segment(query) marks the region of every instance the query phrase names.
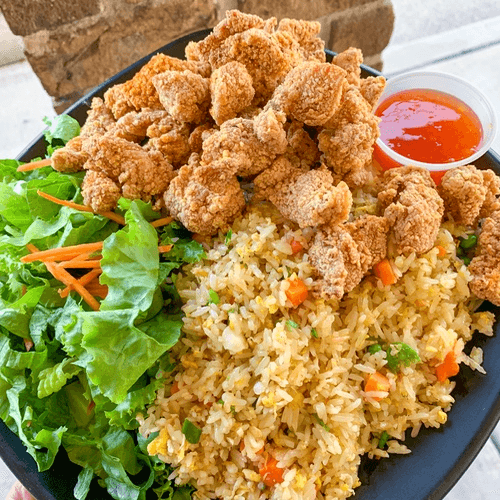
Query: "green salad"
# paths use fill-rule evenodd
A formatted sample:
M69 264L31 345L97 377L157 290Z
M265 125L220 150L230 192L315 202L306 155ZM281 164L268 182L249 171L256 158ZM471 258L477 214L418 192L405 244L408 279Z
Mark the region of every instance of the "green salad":
M146 452L148 441L140 437L135 415L154 400L156 391L163 383L164 376L175 368L169 357L169 350L180 340L182 323L181 304L175 286L177 272L183 264L197 261L204 256L202 246L191 238L191 234L176 222L157 227L151 223L161 217L150 205L138 200L120 199L118 212L125 220L124 226L100 215L57 204L41 196L41 192L59 199L82 204L80 188L84 173L63 174L46 167L28 172L19 172L20 161L0 159L0 417L21 440L41 471L49 469L62 445L72 461L82 467L73 493L77 500L86 499L92 480L98 481L114 499L131 500L149 498L181 500L191 498L192 487L176 487L168 481L169 466ZM97 300L100 307L96 311L73 289L65 287L48 269L56 265L38 260L26 261L31 249L39 251L102 242L99 257L91 256L88 266L100 266L99 286L108 292ZM64 115L50 123L45 135L49 154L80 132L79 124L73 119ZM79 280L90 270L69 266L64 272Z

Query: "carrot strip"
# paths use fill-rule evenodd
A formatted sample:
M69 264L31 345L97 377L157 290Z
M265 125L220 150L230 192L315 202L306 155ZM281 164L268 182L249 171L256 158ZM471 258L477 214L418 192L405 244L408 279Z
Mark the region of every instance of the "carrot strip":
M446 254L446 250L443 246L439 245L436 246L436 247L438 250L438 257L444 257Z
M289 288L285 292L287 297L290 301L294 307L296 307L306 300L308 296L308 290L306 284L300 279L298 278L294 280L289 280Z
M59 267L58 265L52 262L44 262L47 269L54 277L56 279L60 281L65 285L70 286L78 292L86 303L93 309L97 311L100 307L99 302L80 284L76 278L75 278L64 269ZM39 251L34 245L28 243L27 247L29 250L34 252L33 255L44 253ZM78 246L84 246L83 244Z
M103 242L96 242L57 248L41 251L34 250L32 254L21 257L21 262L25 263L39 260L43 261L47 259L56 258L59 260L67 260L76 256L78 256L85 252L94 252L102 249L103 245ZM26 246L30 252L30 243Z
M262 467L259 470L260 475L264 484L269 487L273 487L275 485L284 481L283 475L285 470L277 466L278 461L273 457L269 456Z
M171 244L168 245L158 246L158 249L159 253L164 253L168 252L172 249L173 245Z
M303 245L298 240L292 239L290 243L290 244L293 256L294 255L300 252L304 249Z
M161 218L151 222L151 225L156 228L159 227L166 225L173 221L173 217L164 217L166 218Z
M103 299L107 296L109 290L107 285L100 284L97 279L92 281L86 287L86 288L92 295L97 296Z
M456 357L454 351L450 351L446 355L442 364L436 366L436 375L439 382L443 382L449 378L458 374L459 372L459 366L456 361Z
M98 268L100 269L94 269L84 275L78 279L78 281L82 286L86 286L87 285L98 276L102 273L102 269ZM69 285L65 289L61 290L59 290L59 295L63 298L67 297L72 289Z
M52 161L50 158L46 158L48 159L44 159L33 162L26 163L22 165L20 165L17 169L18 172L23 172L30 171L47 166L51 165Z
M69 261L64 261L58 264L61 267L67 269L95 269L100 268L100 261L98 260L86 261L88 260L71 260Z
M63 200L52 196L37 189L37 194L42 197L54 203L81 211L95 214L104 216L122 225L126 224L124 217L120 215L110 211L96 213L92 208L85 205L78 204L68 200Z
M397 278L388 259L384 259L377 263L373 268L374 273L382 282L384 286L391 285L397 282Z
M389 379L380 373L379 372L375 372L370 374L367 378L365 382L365 392L378 391L389 391L391 385ZM372 398L378 401L383 398L376 397Z

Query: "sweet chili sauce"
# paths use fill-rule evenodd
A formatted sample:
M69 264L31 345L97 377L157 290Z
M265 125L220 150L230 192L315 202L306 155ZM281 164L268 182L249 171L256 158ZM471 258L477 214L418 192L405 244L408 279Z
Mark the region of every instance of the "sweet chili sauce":
M423 89L411 89L398 92L386 98L376 109L375 114L381 118L380 127L381 139L389 148L405 157L422 162L436 164L443 164L461 160L470 156L480 148L483 132L480 120L471 108L461 100L449 94L435 90Z

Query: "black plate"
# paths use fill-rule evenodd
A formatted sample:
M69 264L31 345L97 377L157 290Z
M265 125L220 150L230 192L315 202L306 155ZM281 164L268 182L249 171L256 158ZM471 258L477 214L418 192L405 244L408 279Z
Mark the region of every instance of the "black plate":
M363 458L360 470L361 485L356 491L355 500L441 500L467 469L484 445L500 418L500 329L497 323L494 338L475 333L472 343L484 349L484 367L488 375L479 374L462 365L460 373L456 378L457 386L453 394L456 401L448 415L448 423L440 429L423 429L415 440L408 437L405 442L413 452L408 455L394 455L387 459L371 461ZM74 497L72 493L80 468L69 461L64 451L60 451L52 468L42 473L38 472L35 463L20 441L4 424L0 421L0 456L21 482L41 500L67 500ZM66 112L81 123L85 121L92 97L97 96L101 97L108 88L131 78L154 54L150 54L102 84L69 108ZM205 30L184 37L163 47L154 53L162 52L183 59L185 47L189 41L197 41L205 37L211 30ZM23 162L45 154L45 144L42 134L17 158ZM490 168L500 174L500 157L492 150L474 163L480 168ZM89 500L111 499L105 491L94 484L89 495ZM380 75L378 71L363 66L363 76ZM489 309L498 314L500 310L490 305ZM327 51L327 57L331 60L333 53Z

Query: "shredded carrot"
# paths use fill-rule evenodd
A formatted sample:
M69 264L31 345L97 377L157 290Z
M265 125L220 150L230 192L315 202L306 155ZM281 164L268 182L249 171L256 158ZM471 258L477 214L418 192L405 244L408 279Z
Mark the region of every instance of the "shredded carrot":
M442 364L436 366L436 374L438 381L443 382L449 378L458 374L459 372L459 366L456 361L456 357L454 351L451 351L447 353Z
M23 341L27 352L29 352L34 346L34 344L32 340L28 338L23 338Z
M94 296L100 297L101 299L105 299L107 296L109 290L107 285L102 285L104 284L99 283L99 281L95 279L95 280L91 281L86 287L87 290Z
M389 379L377 371L373 373L369 374L365 382L365 392L378 391L389 391L391 385ZM378 397L374 397L372 398L378 401L382 399Z
M301 279L297 278L293 280L288 279L290 286L285 292L288 298L294 307L296 307L306 300L308 296L308 290L304 282Z
M100 268L100 260L88 260L72 259L72 260L60 262L59 265L60 267L68 269L70 268L75 269L95 269Z
M168 252L172 249L173 245L171 244L168 245L158 246L158 249L159 253L164 253Z
M33 162L26 163L22 165L20 165L17 169L18 172L23 172L30 171L47 166L51 165L52 161L50 158L46 158L48 159L44 159Z
M170 394L172 395L180 391L179 386L179 385L177 381L174 381L171 387L171 389Z
M292 250L292 254L294 255L300 252L304 249L303 245L298 240L292 239L290 243L291 248Z
M102 269L93 269L93 270L87 273L78 279L78 281L82 286L86 286L102 273ZM67 287L64 289L59 291L59 295L63 298L67 297L70 291L71 291L71 287Z
M446 250L443 246L439 245L436 246L436 247L438 250L438 256L440 257L444 257L446 254Z
M264 484L269 487L273 487L277 484L282 483L284 479L283 476L284 470L277 466L278 461L273 457L269 456L266 460L264 464L259 470L260 475Z
M56 260L68 260L87 252L95 252L101 250L103 246L103 242L97 242L95 243L89 243L71 246L57 248L41 251L34 251L32 253L21 258L21 262L25 263L39 260L42 261L49 261L53 258ZM30 244L27 245L28 250L32 251L29 246Z
M151 222L151 225L156 228L159 227L170 224L173 220L173 217L164 217L166 218L161 218Z
M391 285L397 282L397 278L388 259L384 259L377 263L373 268L375 274L382 282L384 286Z
M88 406L87 409L87 414L89 417L93 410L96 405L94 401L91 401Z
M85 302L94 310L99 310L100 306L98 301L80 284L76 278L75 278L64 269L52 262L44 262L47 269L54 277L56 279L60 281L67 286L71 287L80 294ZM32 243L27 245L28 250L33 252L31 255L43 254L44 252L40 252ZM84 246L83 244L78 246Z
M59 199L41 191L37 189L37 194L42 197L54 203L81 211L86 212L93 213L104 216L122 225L126 224L124 217L120 215L110 211L101 212L97 213L92 208L85 205L78 204L71 201Z

